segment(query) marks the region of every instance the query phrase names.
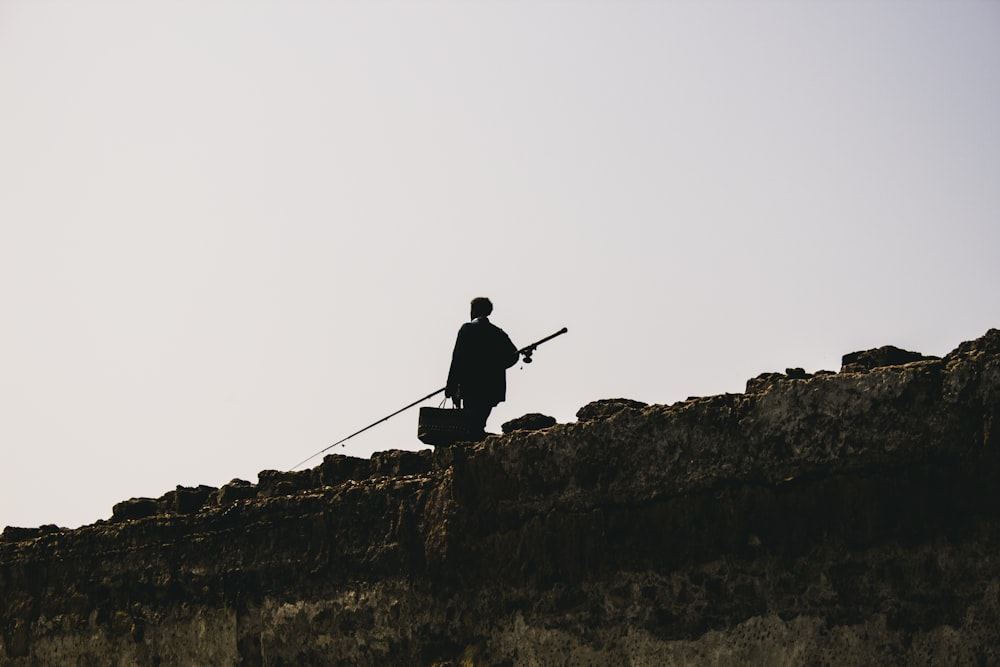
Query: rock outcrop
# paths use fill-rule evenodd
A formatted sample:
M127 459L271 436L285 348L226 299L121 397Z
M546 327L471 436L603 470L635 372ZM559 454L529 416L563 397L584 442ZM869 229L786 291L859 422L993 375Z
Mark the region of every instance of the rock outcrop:
M484 441L419 452L386 451L366 460L330 455L315 469L298 472L263 471L256 484L237 479L220 489L181 487L159 499L135 499L116 505L110 520L70 531L53 527L5 529L0 542L0 665L344 665L999 664L1000 651L1000 331L993 330L939 360L885 348L845 359L842 372L766 374L748 381L746 393L694 398L667 407L617 399L586 405L575 423L542 426L534 419Z

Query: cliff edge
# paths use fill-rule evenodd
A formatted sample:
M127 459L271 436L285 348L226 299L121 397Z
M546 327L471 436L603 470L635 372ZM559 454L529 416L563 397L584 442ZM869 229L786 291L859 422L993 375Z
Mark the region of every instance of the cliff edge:
M669 406L608 399L581 408L577 422L531 429L538 419L512 423L508 433L432 451L376 453L370 460L328 455L319 467L300 472L263 471L256 483L236 480L221 488L179 488L160 498L136 498L116 505L110 520L77 529L7 527L0 538L0 665L490 665L999 664L1000 653L1000 331L994 329L939 359L889 347L846 355L839 373L791 369L750 379L745 393L689 399Z

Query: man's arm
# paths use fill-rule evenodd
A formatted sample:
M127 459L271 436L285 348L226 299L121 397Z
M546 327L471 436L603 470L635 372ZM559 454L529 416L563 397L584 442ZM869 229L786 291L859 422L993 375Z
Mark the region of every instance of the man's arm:
M446 398L454 398L457 406L457 401L460 397L460 386L466 345L464 339L463 334L465 327L463 326L458 333L454 347L446 385L445 394Z
M503 345L503 354L500 358L504 360L504 368L506 369L512 367L518 362L519 358L518 348L514 345L507 334L501 331L503 334L504 347Z

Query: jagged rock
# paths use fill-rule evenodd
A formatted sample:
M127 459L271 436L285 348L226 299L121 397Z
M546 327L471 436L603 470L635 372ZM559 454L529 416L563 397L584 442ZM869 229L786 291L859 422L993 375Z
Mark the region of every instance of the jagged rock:
M227 484L222 486L218 491L216 495L216 504L220 506L230 505L241 500L246 500L256 497L258 491L257 487L248 481L236 478L232 480Z
M37 528L30 528L7 526L0 535L0 541L12 542L33 539L40 535L40 530Z
M784 374L775 372L762 373L756 377L747 380L746 385L745 393L750 394L762 393L775 384L787 380L806 380L816 376L832 374L830 371L819 371L815 375L807 373L803 368L787 368Z
M175 490L167 493L157 500L157 513L166 514L174 513L181 514L190 514L198 511L212 498L216 495L218 490L214 487L202 485L198 487L189 487L177 486Z
M325 456L322 463L319 467L321 483L326 486L334 486L348 480L362 480L372 476L372 465L370 459L364 459L336 454Z
M603 399L592 402L582 407L577 411L576 416L579 421L587 421L599 419L605 419L612 416L625 409L632 409L639 410L648 406L648 404L642 402L629 399L619 398L613 399Z
M197 487L184 487L178 486L175 492L174 508L177 513L184 514L188 514L199 511L205 506L207 502L217 494L218 489L214 487L205 485L200 485Z
M766 372L747 380L744 393L751 394L761 393L771 386L781 381L786 379L786 375L776 372Z
M518 418L503 423L501 427L504 434L510 433L517 430L531 431L544 429L553 426L557 423L554 417L549 416L538 413L530 413Z
M369 461L329 456L315 469L294 473L263 471L256 486L235 479L195 513L157 513L157 500L142 497L116 505L112 522L53 532L7 529L0 540L0 665L99 664L401 665L682 664L1000 664L1000 428L1000 333L993 330L983 339L963 344L946 357L839 374L778 374L760 391L698 398L665 407L615 399L586 406L580 421L419 452L382 452ZM223 504L227 488L258 495Z
M963 357L969 357L983 355L996 355L1000 354L1000 330L996 329L990 329L983 337L970 341L963 342L953 351L944 358L950 361Z
M28 540L66 530L53 524L48 524L35 528L29 528L6 526L0 535L0 541L6 541L11 542Z
M383 451L373 453L371 458L373 474L395 476L427 474L433 466L432 453L428 450L414 451L398 450Z
M905 350L891 345L847 354L842 357L842 373L848 373L863 372L882 367L901 365L912 362L941 359L937 357L925 356L919 353Z
M258 473L258 495L264 498L288 495L313 488L317 485L312 470L298 471L289 471L265 470Z
M158 510L158 504L157 499L142 497L140 498L133 498L119 503L114 506L111 521L116 522L135 520L155 516Z

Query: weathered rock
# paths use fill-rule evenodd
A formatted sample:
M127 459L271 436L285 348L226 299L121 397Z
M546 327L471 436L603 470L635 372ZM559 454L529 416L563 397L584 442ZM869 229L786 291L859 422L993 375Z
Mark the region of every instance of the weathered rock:
M383 452L375 452L371 458L372 474L395 476L426 474L430 471L433 465L432 454L430 450L413 451L399 450L391 450Z
M847 354L842 357L842 367L841 372L846 373L861 372L883 367L901 365L913 362L939 359L939 357L925 356L919 353L905 350L890 345L868 350L855 352Z
M117 522L141 519L157 515L158 509L158 503L156 499L142 497L144 498L133 498L116 504L113 509L111 522Z
M223 506L232 504L241 500L246 500L256 497L258 491L257 487L248 481L236 478L232 480L227 484L222 486L218 491L216 495L216 505Z
M371 460L334 454L325 456L319 468L321 484L328 486L334 486L348 480L362 480L371 476L372 472Z
M316 476L312 470L296 471L289 471L266 470L258 472L258 495L263 498L289 495L314 488L317 484Z
M625 409L641 410L643 408L648 407L646 403L629 399L619 398L613 399L603 399L592 402L582 407L577 411L576 416L579 421L587 421L607 418L612 416Z
M0 541L6 541L11 542L22 541L36 538L44 535L48 535L66 530L53 524L48 524L35 528L28 528L7 526L0 534Z
M775 372L766 372L747 380L746 385L745 394L751 394L762 393L769 387L779 382L789 378L783 374Z
M995 355L1000 354L1000 330L996 329L990 329L983 337L962 343L952 352L947 355L946 359L950 360L962 357L967 357L985 355Z
M369 460L329 457L316 469L299 473L262 472L257 486L235 480L194 513L157 513L157 500L136 498L116 506L112 522L65 531L6 530L0 548L0 665L96 664L109 665L200 664L226 665L691 664L1000 664L1000 438L1000 332L993 331L946 356L838 374L786 372L746 393L696 398L667 407L613 399L582 408L580 421L422 452L383 452ZM258 495L223 503L227 487Z
M189 487L177 486L175 490L167 493L157 500L157 513L164 514L176 513L181 514L189 514L199 511L209 500L217 495L217 488L202 485L197 487Z
M557 423L554 417L549 416L538 413L530 413L506 422L502 424L501 428L503 433L507 434L517 430L530 431L545 429L555 425Z

